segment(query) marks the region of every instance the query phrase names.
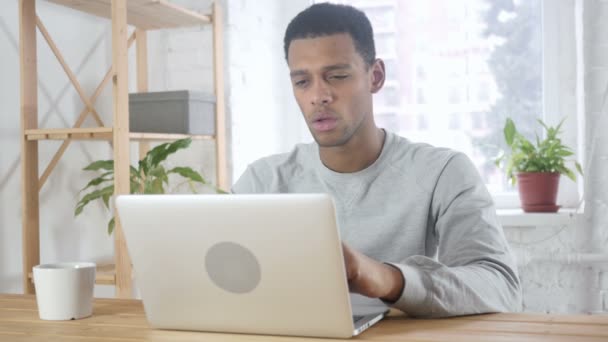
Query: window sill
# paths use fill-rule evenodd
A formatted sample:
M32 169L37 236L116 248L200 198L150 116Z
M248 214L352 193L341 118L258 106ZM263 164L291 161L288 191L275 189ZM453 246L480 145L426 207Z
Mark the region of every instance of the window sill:
M497 210L497 213L499 221L503 227L532 228L539 226L554 226L573 225L576 221L578 216L582 216L582 213L577 213L575 209L568 208L564 209L560 209L557 213L526 213L519 209L501 209Z

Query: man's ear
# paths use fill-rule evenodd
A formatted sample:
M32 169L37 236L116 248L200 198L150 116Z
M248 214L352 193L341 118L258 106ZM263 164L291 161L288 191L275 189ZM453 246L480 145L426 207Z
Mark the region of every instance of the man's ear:
M385 72L385 66L384 62L380 59L376 59L372 65L370 66L371 70L371 93L376 93L383 87L385 80L386 73Z

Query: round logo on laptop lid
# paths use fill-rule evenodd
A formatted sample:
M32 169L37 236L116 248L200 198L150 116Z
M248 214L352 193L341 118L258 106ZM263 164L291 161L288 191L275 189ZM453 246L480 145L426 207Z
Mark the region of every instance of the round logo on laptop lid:
M209 248L205 257L205 268L208 275L212 282L220 288L229 292L240 294L251 292L259 285L261 278L261 271L259 263L256 257L250 250L243 246L233 242L220 242Z

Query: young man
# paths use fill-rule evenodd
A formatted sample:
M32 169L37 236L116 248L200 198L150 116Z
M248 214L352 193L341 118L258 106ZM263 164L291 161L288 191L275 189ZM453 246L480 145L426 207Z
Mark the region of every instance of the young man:
M521 291L515 264L497 219L492 200L474 167L464 154L415 143L375 126L371 96L382 88L385 78L385 66L381 59L376 59L372 27L365 14L350 6L321 3L307 8L292 20L285 33L284 48L295 97L316 143L296 146L292 152L263 158L250 165L231 190L235 193L301 193L322 192L331 194L335 200L350 291L380 300L413 316L436 317L500 311L516 311L520 309Z

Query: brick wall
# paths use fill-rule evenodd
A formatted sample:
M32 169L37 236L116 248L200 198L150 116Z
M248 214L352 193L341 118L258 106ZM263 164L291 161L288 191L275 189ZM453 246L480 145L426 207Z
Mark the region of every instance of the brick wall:
M570 313L574 312L595 313L607 311L603 297L608 290L608 283L606 277L607 269L605 259L603 263L599 260L589 260L593 255L589 247L589 237L593 229L587 222L585 214L579 214L575 219L558 226L509 227L505 227L505 233L518 259L518 266L524 291L524 311Z
M586 122L589 123L586 128L586 155L590 157L588 163L589 173L587 180L588 205L591 213L588 217L588 223L595 228L592 232L589 246L595 251L607 251L608 219L608 184L606 176L608 172L608 136L606 132L608 125L608 108L607 104L608 84L608 0L590 0L584 2L583 20L585 33L583 41L585 69L585 94Z

